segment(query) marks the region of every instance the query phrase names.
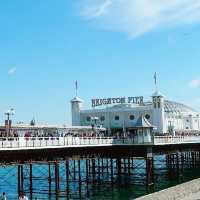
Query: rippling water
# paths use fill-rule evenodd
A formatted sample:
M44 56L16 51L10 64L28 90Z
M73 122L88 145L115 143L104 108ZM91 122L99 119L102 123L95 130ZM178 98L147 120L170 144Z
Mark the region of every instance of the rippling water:
M79 180L77 161L75 165L76 167L75 179L74 176L74 162L70 160L69 187L69 192L66 191L66 170L64 161L60 161L60 167L59 171L60 177L60 193L56 195L55 190L54 171L55 169L53 163L51 166L51 176L52 180L50 188L49 186L48 177L49 175L48 170L49 168L47 164L41 164L33 163L33 190L31 195L30 190L30 181L29 177L30 169L28 164L24 164L24 190L29 199L52 199L85 199L100 200L104 199L121 200L131 200L151 192L167 188L192 179L200 177L199 165L194 166L192 167L186 163L177 177L177 171L171 172L167 169L164 156L156 156L154 164L155 168L154 172L155 180L155 184L152 188L147 188L145 182L145 164L144 160L134 160L134 166L128 173L127 168L121 170L121 176L118 175L115 161L114 166L113 185L110 177L111 171L105 167L102 169L102 162L107 163L105 159L100 161L100 168L96 167L96 171L95 176L91 173L88 178L89 180L87 185L85 170L85 160L81 160L81 183ZM18 190L17 177L18 173L17 169L17 165L12 165L2 166L1 164L0 171L0 192L6 192L9 199L18 199ZM125 166L123 159L122 161L122 166Z

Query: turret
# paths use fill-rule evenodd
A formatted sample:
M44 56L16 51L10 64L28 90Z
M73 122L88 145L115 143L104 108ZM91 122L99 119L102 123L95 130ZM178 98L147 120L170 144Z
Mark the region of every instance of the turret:
M83 106L83 99L82 101L79 97L75 97L75 98L71 100L71 104L72 120L72 126L79 126L81 125L80 114L81 110Z
M156 91L152 96L153 110L153 125L157 127L157 130L156 128L155 132L160 133L166 133L165 117L164 104L164 97L160 92Z

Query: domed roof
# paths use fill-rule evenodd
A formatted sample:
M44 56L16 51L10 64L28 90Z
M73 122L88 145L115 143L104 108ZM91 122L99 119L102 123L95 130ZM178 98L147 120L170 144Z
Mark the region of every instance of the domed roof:
M71 100L72 104L74 102L79 102L80 103L84 101L78 97L76 97Z
M198 114L198 112L192 108L183 104L179 103L173 101L165 100L165 107L164 105L165 112L170 113L180 113L178 114L185 113L190 114L194 113Z
M152 94L152 97L164 97L164 96L161 92L157 90L157 91Z

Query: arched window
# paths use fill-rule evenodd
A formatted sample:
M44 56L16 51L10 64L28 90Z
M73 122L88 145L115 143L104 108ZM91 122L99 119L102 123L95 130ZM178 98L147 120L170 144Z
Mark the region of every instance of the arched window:
M119 121L120 117L119 116L115 116L115 120L118 121Z
M130 120L134 120L135 118L135 116L134 115L130 115L129 118Z
M87 122L90 122L91 121L91 117L89 116L87 116L86 119Z

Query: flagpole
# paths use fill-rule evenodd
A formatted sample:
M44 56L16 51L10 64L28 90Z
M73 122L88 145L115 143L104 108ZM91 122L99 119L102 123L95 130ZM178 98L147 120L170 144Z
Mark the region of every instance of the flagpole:
M155 72L154 77L155 89L157 93L158 90L157 77L157 72Z
M78 83L76 79L75 85L76 93L76 98L78 95Z

